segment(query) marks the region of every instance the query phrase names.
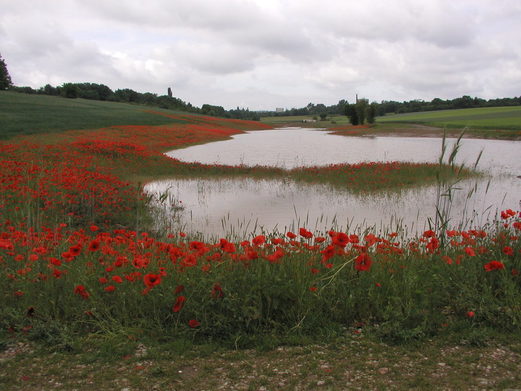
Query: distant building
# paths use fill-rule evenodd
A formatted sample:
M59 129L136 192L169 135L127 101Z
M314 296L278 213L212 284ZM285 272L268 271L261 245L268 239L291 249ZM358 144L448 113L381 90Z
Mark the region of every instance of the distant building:
M276 110L274 110L278 113L283 112L286 110L283 108L276 108Z

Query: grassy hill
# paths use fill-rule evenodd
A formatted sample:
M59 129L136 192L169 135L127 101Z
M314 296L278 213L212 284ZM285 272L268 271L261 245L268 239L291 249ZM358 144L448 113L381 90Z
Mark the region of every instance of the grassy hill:
M146 112L146 106L112 102L78 99L72 99L43 95L35 95L4 91L0 91L0 139L6 139L17 135L43 133L47 132L74 129L93 129L116 125L161 125L184 121L153 114ZM153 111L175 114L175 111L159 109L154 107Z
M433 126L453 128L461 128L466 127L488 129L498 129L521 130L521 106L509 106L505 107L475 108L422 112L391 115L377 118L377 123L408 123L423 124Z

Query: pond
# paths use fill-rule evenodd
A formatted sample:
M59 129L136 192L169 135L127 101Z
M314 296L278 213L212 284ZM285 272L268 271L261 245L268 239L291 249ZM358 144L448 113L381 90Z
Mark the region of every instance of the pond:
M217 179L175 179L149 183L144 190L151 194L169 194L161 206L162 221L170 223L173 231L180 230L214 237L225 236L245 237L253 233L294 230L301 226L324 232L331 228L353 230L369 227L375 231L390 230L403 230L405 234L413 234L426 228L435 215L437 187L433 186L366 195L357 195L325 185L300 184L285 180ZM393 161L436 162L440 156L441 138L381 137L347 137L329 134L325 131L294 128L265 131L255 131L235 136L230 140L195 146L169 152L169 156L185 161L234 165L267 165L287 168L338 163L357 163L363 161ZM480 152L484 151L477 167L487 175L478 180L474 179L459 183L453 195L450 213L452 226L478 226L496 216L497 210L520 207L521 189L521 141L464 139L457 160L472 166ZM448 144L454 143L456 139L449 139Z

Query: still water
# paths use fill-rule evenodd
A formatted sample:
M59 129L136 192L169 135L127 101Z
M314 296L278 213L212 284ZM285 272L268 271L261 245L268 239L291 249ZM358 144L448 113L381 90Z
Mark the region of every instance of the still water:
M158 207L173 231L178 230L218 237L228 234L244 237L252 233L293 230L302 225L322 232L332 228L348 230L369 227L376 231L402 229L409 235L427 228L436 211L436 185L388 193L357 195L325 185L298 184L291 181L275 180L231 179L212 180L206 179L175 179L150 183L144 188L148 193L169 195ZM206 144L168 152L169 156L185 161L234 165L265 165L289 168L300 166L325 165L336 163L355 163L365 161L393 161L436 162L440 156L441 138L370 137L346 137L329 134L323 131L295 128L250 132L234 136L231 140ZM464 139L457 160L471 167L482 150L478 168L486 174L484 178L461 182L454 193L450 212L451 223L455 228L464 223L466 228L478 226L496 216L498 210L520 207L521 189L521 141L509 141ZM449 139L449 144L455 143L455 139Z

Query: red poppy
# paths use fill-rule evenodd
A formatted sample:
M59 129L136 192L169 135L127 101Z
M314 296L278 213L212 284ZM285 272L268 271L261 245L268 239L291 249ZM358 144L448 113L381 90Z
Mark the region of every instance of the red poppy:
M303 237L307 239L312 238L313 236L312 232L309 231L304 228L300 228L299 230L299 234Z
M184 286L183 285L179 285L175 288L174 293L176 295L180 293L184 290Z
M190 319L192 320L189 320L188 324L191 328L195 328L199 326L200 326L200 322L194 319Z
M355 260L355 269L359 271L366 271L370 270L372 263L372 261L370 257L367 253L361 253Z
M466 254L470 256L474 256L476 255L475 250L471 247L465 247L465 249L464 250Z
M484 267L485 271L490 272L490 271L504 269L505 267L503 263L499 261L494 260L484 265Z
M263 235L258 235L252 239L252 243L256 246L259 246L265 243L266 241L266 237Z
M90 295L87 291L84 285L77 285L74 289L74 293L79 295L83 297L84 299L88 299Z
M503 251L503 253L509 256L513 256L514 254L514 252L513 248L509 246L505 246L502 251Z
M178 296L174 305L173 306L172 311L175 313L179 312L183 307L186 300L186 297L184 296Z
M114 285L111 285L107 286L103 289L107 292L112 292L116 290L116 287Z
M287 232L286 235L287 237L291 239L295 239L297 237L294 233L290 231L291 232Z
M346 247L350 240L348 235L342 232L337 232L339 233L335 233L333 237L332 235L332 243L335 245L343 248Z
M98 250L100 247L100 242L96 240L93 240L89 245L89 251L93 252Z
M211 296L214 298L220 298L224 297L224 294L221 286L219 283L215 283L213 287L211 292Z
M161 283L161 275L159 274L147 274L143 277L143 281L147 288L151 288Z

